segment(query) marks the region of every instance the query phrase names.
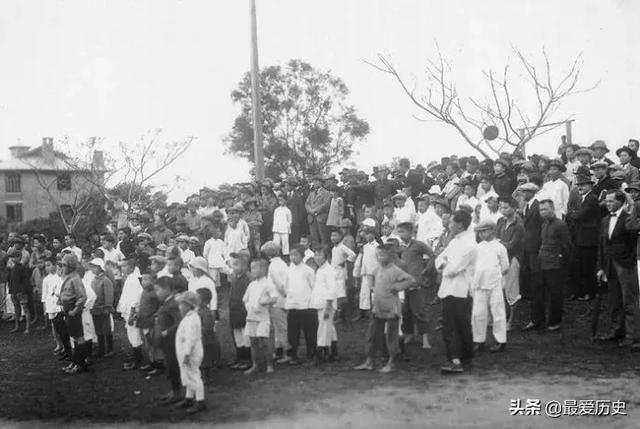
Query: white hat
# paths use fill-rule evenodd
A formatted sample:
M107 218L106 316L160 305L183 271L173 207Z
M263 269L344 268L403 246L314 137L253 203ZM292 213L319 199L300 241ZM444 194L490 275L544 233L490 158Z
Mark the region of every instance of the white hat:
M376 221L370 218L367 218L362 221L362 225L366 227L376 228Z
M434 185L429 189L428 193L431 194L441 194L442 192L442 191L439 185Z
M200 270L206 273L208 273L208 264L205 258L200 256L195 258L194 258L189 262L189 266Z
M105 267L105 264L103 259L97 258L93 258L89 263L89 265L97 266L98 267L102 270L104 271Z

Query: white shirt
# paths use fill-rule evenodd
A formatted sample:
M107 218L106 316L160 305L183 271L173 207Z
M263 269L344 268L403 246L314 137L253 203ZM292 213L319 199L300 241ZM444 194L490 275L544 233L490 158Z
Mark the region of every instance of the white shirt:
M332 248L331 264L334 268L336 277L336 280L346 280L347 277L346 262L354 262L356 257L355 253L345 245L342 243L340 243L333 247Z
M469 197L467 195L463 194L458 197L458 199L456 203L456 210L459 210L462 205L466 205L470 207L471 209L475 210L476 206L480 204L480 201L474 197L473 196Z
M502 287L502 273L509 268L509 262L506 248L496 238L491 241L482 241L477 244L477 254L475 264L473 281L472 286L475 289L483 289L487 290Z
M285 206L277 206L274 211L273 225L272 232L284 234L290 234L291 232L292 214L289 208Z
M228 224L225 233L225 240L226 255L248 248L248 244L250 235L250 231L248 225L244 220L240 219L235 228Z
M274 287L274 296L278 299L274 307L280 308L284 308L286 292L286 282L288 269L288 265L279 257L274 257L270 262L267 276L273 285Z
M578 168L581 164L577 157L572 161L569 161L565 164L566 168L565 177L574 185L575 175Z
M545 199L549 199L553 201L555 210L556 218L561 219L567 212L567 207L569 196L569 189L566 183L559 179L551 180L543 184L541 192L543 194Z
M299 265L292 264L288 267L285 286L286 293L285 304L285 309L309 309L311 295L315 281L315 274L312 268L301 262Z
M426 212L417 214L417 223L416 240L421 241L429 245L442 234L443 229L442 220L435 212L432 207L430 207Z
M252 281L248 286L243 297L243 301L247 312L246 321L265 322L270 320L270 315L269 310L270 304L261 303L269 299L273 292L274 287L267 277L263 277L263 278Z
M121 313L123 317L126 321L132 309L138 307L143 289L136 273L132 273L127 276L124 282L121 296L117 306L117 312Z
M415 209L411 211L410 207L413 203L408 200L403 207L396 207L394 210L393 218L391 221L395 227L396 226L401 223L407 222L414 223L415 217Z
M376 255L376 250L379 245L375 240L364 244L362 248L362 258L361 275L373 275L374 271L379 265Z
M223 269L226 265L224 255L225 248L225 244L223 240L215 238L209 238L205 243L203 250L203 257L207 260L209 269Z
M184 249L178 248L180 253L180 255L186 267L195 257L195 253L192 250L188 249Z
M443 298L450 296L465 298L469 296L469 289L472 283L477 249L475 234L472 230L468 230L453 237L450 242L440 255L436 258L436 267L439 268L444 264L442 271L442 279L440 287L438 291L438 297Z
M42 294L42 298L44 305L45 312L48 314L55 314L61 312L63 308L56 303L58 303L62 282L62 278L55 274L49 274L43 279Z
M210 304L210 310L217 310L217 294L215 284L213 280L207 275L202 275L199 277L192 276L188 281L188 290L195 292L199 289L204 288L210 290L212 296Z
M502 216L502 215L499 210L492 212L487 208L484 210L481 208L479 216L479 220L482 221L489 220L487 221L492 221L496 223Z
M112 262L117 265L119 262L125 259L125 257L121 251L118 248L114 247L112 249L108 250L102 246L99 249L103 251L104 255L104 262L108 261Z
M310 249L305 249L305 251L303 257L303 263L308 263L306 262L314 257L314 252Z
M175 343L176 355L182 372L185 368L183 368L184 364L185 356L189 356L189 364L187 367L195 366L194 369L199 371L199 365L203 357L202 332L202 324L198 313L195 309L189 311L182 319L176 331Z
M610 214L610 218L608 230L608 238L611 239L614 230L618 221L623 210L623 208L621 208L613 214Z
M337 308L337 297L338 291L333 268L326 261L322 266L318 268L315 274L315 282L311 296L311 307L320 310L326 308L327 301L332 301L333 308Z

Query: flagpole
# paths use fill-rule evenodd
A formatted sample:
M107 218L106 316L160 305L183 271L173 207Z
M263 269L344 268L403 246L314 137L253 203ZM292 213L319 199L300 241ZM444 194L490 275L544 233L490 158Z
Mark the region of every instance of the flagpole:
M262 123L260 104L260 86L258 58L257 27L256 9L255 0L251 0L251 76L252 98L252 111L253 121L254 143L255 171L256 180L264 180L264 159L263 146Z

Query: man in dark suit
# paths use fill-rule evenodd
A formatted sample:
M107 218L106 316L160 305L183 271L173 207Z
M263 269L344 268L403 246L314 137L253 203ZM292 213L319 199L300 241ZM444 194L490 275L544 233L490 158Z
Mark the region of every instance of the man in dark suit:
M590 300L595 294L597 285L596 278L596 265L598 246L598 234L600 223L600 209L597 195L593 191L594 183L590 175L576 176L575 183L579 194L575 209L571 205L567 214L567 218L573 232L572 237L577 248L575 266L577 270L574 280L570 285L572 287L571 294L579 300Z
M620 191L610 191L605 198L605 204L610 214L602 220L600 229L597 265L597 277L602 281L608 281L608 289L611 308L612 328L610 334L600 339L607 340L622 340L617 344L621 347L632 346L638 334L637 328L639 304L638 300L639 292L636 268L636 232L627 229L626 222L628 214L622 207L627 199L624 193Z
M307 219L307 214L305 208L305 203L302 195L296 188L298 184L297 178L292 176L287 178L284 184L284 190L287 197L287 206L290 210L292 214L291 229L291 233L289 237L290 247L300 243L300 239L305 233L307 229L306 225Z
M525 203L522 215L525 232L524 241L524 249L521 267L520 276L521 294L522 298L527 300L532 298L535 287L540 278L538 256L541 238L541 232L542 218L540 217L539 204L535 197L539 189L537 185L531 182L522 184L517 191L522 194Z

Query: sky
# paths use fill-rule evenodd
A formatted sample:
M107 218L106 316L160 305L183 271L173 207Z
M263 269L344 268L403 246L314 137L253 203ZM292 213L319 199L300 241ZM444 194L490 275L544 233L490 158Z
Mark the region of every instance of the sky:
M488 92L482 70L501 71L507 62L512 65L514 90L523 106L533 101L512 53L514 45L532 59L539 60L544 47L557 74L567 70L576 54L583 52L582 87L601 82L594 90L565 101L555 118L574 115L573 142L587 145L600 138L615 149L640 133L640 55L640 2L629 0L436 0L257 0L260 66L283 64L295 57L342 78L350 90L349 100L371 127L371 134L357 148L353 161L362 169L389 162L393 156L406 156L423 165L442 156L475 154L455 132L443 123L419 121L420 113L391 78L364 63L382 53L389 56L405 78L424 82L423 65L436 54L436 41L450 64L459 93L482 98ZM7 148L18 143L36 147L44 136L82 141L91 136L100 136L109 150L121 141L133 144L150 129L162 128L167 141L196 135L197 139L186 154L157 178L156 185L165 185L176 200L202 187L247 179L249 163L225 153L224 140L239 110L231 101L229 94L249 68L249 0L76 0L3 0L0 4L0 160L9 157ZM534 152L554 153L562 133L559 129L532 142ZM178 187L174 186L176 174L186 179Z

